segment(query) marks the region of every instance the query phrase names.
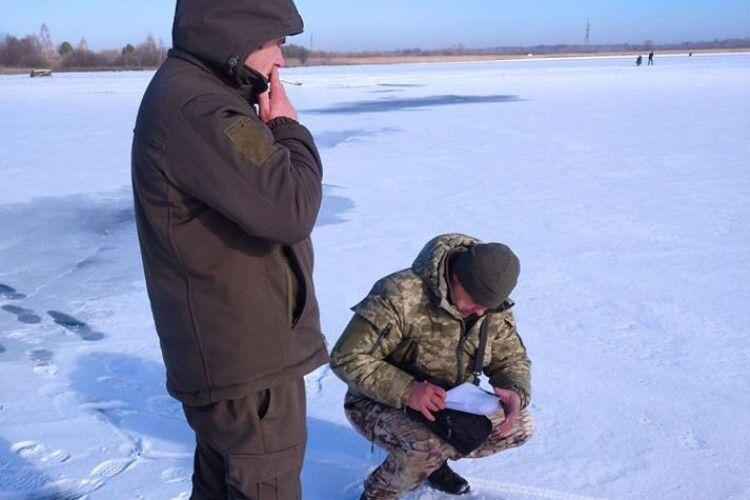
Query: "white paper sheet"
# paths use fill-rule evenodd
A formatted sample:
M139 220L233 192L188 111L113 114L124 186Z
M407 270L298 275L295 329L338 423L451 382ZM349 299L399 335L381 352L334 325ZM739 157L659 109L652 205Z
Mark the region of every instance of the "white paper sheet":
M493 394L489 393L477 386L468 382L466 382L446 392L447 393L446 406L448 408L481 415L488 415L496 412L502 408L499 398Z

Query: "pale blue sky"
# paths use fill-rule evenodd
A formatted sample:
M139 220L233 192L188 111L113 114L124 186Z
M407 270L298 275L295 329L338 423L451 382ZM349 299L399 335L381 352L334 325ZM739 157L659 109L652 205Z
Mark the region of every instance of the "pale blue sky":
M750 0L665 0L661 1L543 0L384 0L378 1L334 0L297 0L297 5L305 20L307 32L291 42L309 46L311 38L316 49L345 50L416 48L440 48L462 44L467 47L483 47L507 45L564 44L583 43L586 20L591 19L591 43L640 42L650 39L658 43L750 37ZM16 0L0 0L0 33L19 35L37 32L42 23L46 23L56 44L64 40L74 43L84 36L93 49L116 48L130 42L140 42L149 32L169 46L174 0Z

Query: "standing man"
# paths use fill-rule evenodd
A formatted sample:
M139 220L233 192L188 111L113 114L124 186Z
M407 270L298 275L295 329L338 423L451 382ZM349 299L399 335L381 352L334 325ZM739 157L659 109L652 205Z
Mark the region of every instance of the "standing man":
M654 56L654 52L655 51L651 50L648 56L648 65L652 65L655 63L653 62Z
M509 296L516 284L520 268L518 259L508 247L499 243L484 243L463 234L447 234L435 238L426 244L410 268L392 274L378 281L367 296L353 308L355 314L334 348L331 357L332 370L349 386L344 407L348 419L359 432L389 452L385 461L365 480L362 500L391 500L427 480L432 487L451 494L462 494L470 491L468 482L448 467L447 459L481 458L524 443L531 437L533 423L526 409L530 399L530 362L516 328ZM429 421L435 421L435 412L445 407L446 387L453 387L475 379L475 369L487 375L504 409L489 416L493 428L485 441L466 455L432 432L424 423L410 417L404 409L408 406ZM486 338L484 354L477 365L477 359L482 337Z
M261 498L300 499L300 474L306 442L306 411L304 375L328 361L312 280L313 254L309 237L317 217L322 197L322 165L311 134L300 122L279 78L284 37L302 32L303 22L291 0L178 0L173 29L173 48L146 91L138 114L132 151L132 168L136 218L148 293L166 367L168 392L181 402L196 439L192 498L196 499Z

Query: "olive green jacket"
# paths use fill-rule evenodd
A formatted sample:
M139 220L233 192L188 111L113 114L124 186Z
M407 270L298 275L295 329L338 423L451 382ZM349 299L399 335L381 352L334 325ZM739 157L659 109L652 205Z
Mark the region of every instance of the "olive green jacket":
M473 380L473 369L479 343L479 333L483 322L488 322L488 338L482 365L493 386L513 390L519 394L523 408L528 405L530 397L530 364L524 344L517 332L514 317L507 303L496 311L488 311L467 330L467 324L449 300L446 272L447 257L454 252L464 251L480 241L458 233L439 236L428 242L409 269L400 271L379 280L365 298L352 308L355 314L331 353L331 368L348 386L351 393L368 397L382 403L399 408L405 406L415 378L410 374L421 374L451 386Z

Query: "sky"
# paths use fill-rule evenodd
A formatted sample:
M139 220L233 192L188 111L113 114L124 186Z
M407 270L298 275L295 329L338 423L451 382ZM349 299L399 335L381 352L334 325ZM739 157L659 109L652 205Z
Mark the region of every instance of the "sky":
M334 0L297 0L297 5L305 21L305 33L294 38L289 42L324 50L388 50L419 47L425 49L452 47L460 44L466 47L516 46L546 44L576 44L584 42L587 19L590 21L590 40L592 44L628 42L641 43L647 40L664 43L750 37L750 0L668 0L656 1L636 0L620 1L574 0L563 2L553 0L511 1L487 0L391 0L369 1ZM149 34L171 46L171 26L175 0L66 0L28 0L20 1L0 0L0 34L24 35L37 32L42 23L46 23L56 44L66 40L75 44L83 37L93 49L118 48L128 43L140 42Z

